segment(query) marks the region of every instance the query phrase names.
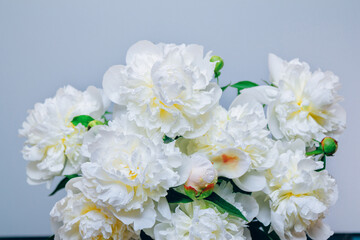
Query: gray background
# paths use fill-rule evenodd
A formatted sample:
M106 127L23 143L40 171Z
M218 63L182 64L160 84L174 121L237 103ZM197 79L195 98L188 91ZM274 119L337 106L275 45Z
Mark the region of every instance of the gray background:
M101 86L102 76L111 65L124 63L126 51L131 45L139 40L146 39L156 42L197 43L223 57L225 64L221 78L221 84L243 80L252 80L260 83L262 79L268 79L267 60L268 53L272 52L288 60L297 57L310 63L313 69L319 68L335 72L341 79L343 87L340 92L345 98L343 105L348 113L347 130L340 140L340 148L336 156L328 161L328 169L339 183L340 197L337 204L331 210L327 221L336 232L360 232L360 210L359 206L360 190L360 160L358 156L359 143L355 138L360 136L359 125L360 81L359 77L360 63L360 1L219 1L171 0L161 1L148 0L144 1L52 1L48 0L36 1L0 0L0 117L1 121L0 200L0 236L19 235L51 235L48 213L55 202L61 198L63 193L52 197L47 196L49 192L44 185L32 186L26 184L25 163L20 153L24 140L18 138L17 130L27 115L26 110L33 108L34 104L54 95L58 88L68 84L83 90L89 85ZM234 90L225 91L221 103L227 107L236 94Z

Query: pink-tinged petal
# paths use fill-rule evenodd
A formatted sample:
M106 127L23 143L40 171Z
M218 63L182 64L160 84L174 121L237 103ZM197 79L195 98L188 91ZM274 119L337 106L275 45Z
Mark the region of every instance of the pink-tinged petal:
M199 154L194 154L192 157L192 167L191 172L184 186L185 191L187 195L193 199L200 199L209 196L212 192L217 181L217 172L213 165L206 156Z
M248 154L236 148L227 148L219 151L215 156L211 158L212 163L213 161L214 166L217 170L219 176L223 176L229 178L237 178L243 175L248 169L250 165L251 160Z

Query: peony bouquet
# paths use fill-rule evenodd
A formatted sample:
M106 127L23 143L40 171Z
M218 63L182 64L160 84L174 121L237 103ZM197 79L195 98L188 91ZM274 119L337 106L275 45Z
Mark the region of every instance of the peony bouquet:
M345 128L346 115L344 109L337 103L343 99L336 93L340 86L338 78L331 72L311 71L308 64L295 59L288 62L272 54L269 55L270 79L261 86L251 81L243 81L219 87L219 79L224 63L220 57L208 53L204 55L202 46L196 45L154 44L148 41L140 41L129 48L126 57L126 65L114 65L105 73L102 84L103 90L91 86L84 93L70 86L59 89L54 97L37 104L30 112L19 133L26 139L22 153L24 158L29 161L27 168L27 180L29 184L46 183L49 189L55 177L63 177L51 195L64 188L68 195L55 204L50 213L55 239L269 239L328 239L333 233L323 221L330 206L336 202L338 194L336 183L326 169L326 161L337 151L337 137ZM219 100L227 88L237 88L238 95L227 110L219 105Z

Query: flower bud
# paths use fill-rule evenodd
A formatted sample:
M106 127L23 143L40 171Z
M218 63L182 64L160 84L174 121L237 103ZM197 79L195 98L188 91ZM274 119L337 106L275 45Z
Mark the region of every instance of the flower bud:
M93 127L97 125L104 125L104 123L98 120L94 120L90 122L89 123L87 127L88 130Z
M213 165L205 156L199 155L193 155L192 158L193 164L190 175L184 186L185 192L190 198L195 199L202 199L208 197L213 191L215 185L217 181L217 172Z
M337 141L334 139L330 137L325 137L321 142L321 147L325 155L330 156L331 156L337 151L338 145Z

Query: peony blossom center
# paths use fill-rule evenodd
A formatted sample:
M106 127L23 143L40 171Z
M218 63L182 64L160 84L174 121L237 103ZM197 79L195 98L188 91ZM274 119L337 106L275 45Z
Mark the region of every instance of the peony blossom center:
M223 163L228 164L234 163L238 158L237 156L231 156L224 154L221 155Z

